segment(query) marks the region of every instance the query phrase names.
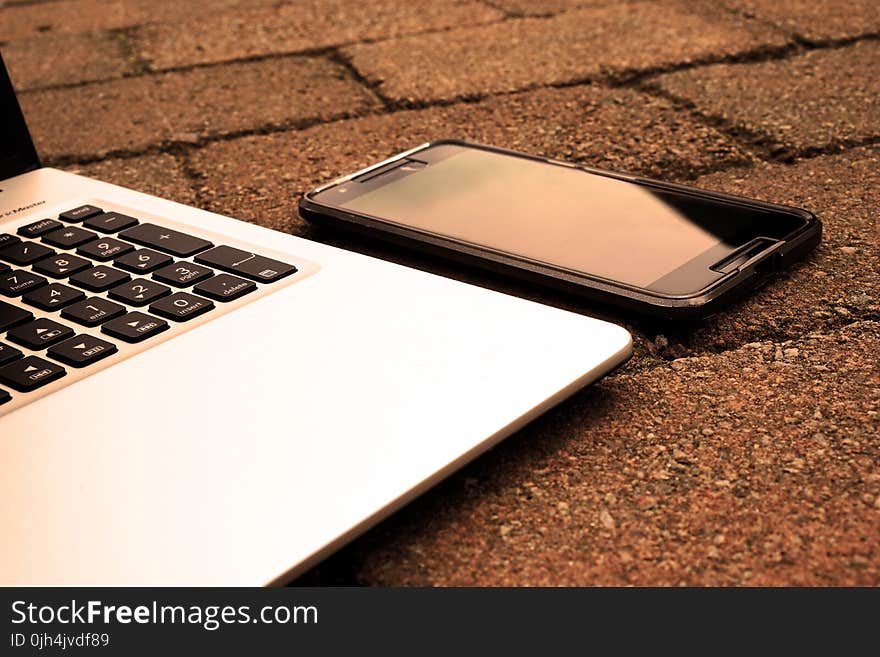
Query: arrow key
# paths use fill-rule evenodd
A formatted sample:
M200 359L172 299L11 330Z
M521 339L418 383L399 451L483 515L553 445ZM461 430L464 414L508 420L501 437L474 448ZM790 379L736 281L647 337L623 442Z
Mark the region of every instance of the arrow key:
M108 322L102 325L102 332L130 343L137 343L156 335L168 329L170 325L165 321L140 312L131 312Z
M74 332L71 328L47 318L39 317L33 321L17 327L9 331L7 335L8 340L32 350L39 351L73 336Z
M82 334L54 346L48 350L47 355L68 365L78 368L90 365L118 351L117 346L109 342L89 335Z
M23 392L31 391L66 375L66 370L59 365L35 356L27 356L0 368L0 382L16 390Z
M83 292L59 283L53 283L27 293L22 298L25 303L32 305L44 310L51 311L60 309L85 298L85 294Z

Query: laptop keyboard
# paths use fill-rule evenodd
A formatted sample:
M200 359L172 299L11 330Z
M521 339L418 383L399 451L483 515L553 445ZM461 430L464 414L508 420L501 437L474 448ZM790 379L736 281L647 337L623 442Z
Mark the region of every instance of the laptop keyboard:
M192 319L217 311L219 305L238 300L297 272L296 266L237 248L215 244L203 238L92 205L85 205L60 213L57 219L43 219L18 228L16 234L0 233L0 408L20 395L26 395L67 375L69 368L88 368L119 352L121 344L142 344Z

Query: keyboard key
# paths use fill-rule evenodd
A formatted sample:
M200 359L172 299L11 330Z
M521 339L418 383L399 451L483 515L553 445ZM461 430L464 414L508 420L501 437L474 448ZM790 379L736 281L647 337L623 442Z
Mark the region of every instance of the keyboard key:
M213 302L185 292L178 292L152 304L150 308L151 312L166 318L181 322L187 321L215 308Z
M51 219L43 219L21 227L17 231L20 236L32 238L38 237L62 227L64 226L59 222Z
M32 350L41 350L70 337L74 334L73 329L47 318L39 317L33 321L10 330L7 334L8 340Z
M180 262L168 265L156 271L153 275L155 279L172 285L176 287L188 287L200 282L208 278L214 274L213 270L187 262Z
M89 257L102 262L111 260L131 251L135 248L131 245L126 243L112 238L103 238L83 245L77 251L78 254Z
M3 343L0 343L0 366L4 365L17 359L23 356L21 351Z
M194 292L205 296L220 302L226 302L231 301L252 292L257 289L257 285L250 281L228 274L223 273L213 277L195 287Z
M86 221L82 226L105 233L117 233L122 230L138 225L138 220L125 214L118 212L106 212Z
M149 273L174 261L170 256L148 249L140 249L136 251L128 253L115 261L114 265L122 269L135 273Z
M32 289L39 287L47 283L46 279L30 272L22 270L12 270L0 275L0 293L10 297L17 297Z
M0 333L5 331L14 326L33 320L33 315L30 311L0 300Z
M79 287L95 292L100 292L106 290L130 279L129 274L112 268L108 266L100 265L81 272L70 278L70 283Z
M11 396L7 391L0 389L0 405L1 405L10 401L11 401L12 397Z
M43 286L24 295L22 300L26 303L48 311L59 310L66 306L79 301L85 298L85 294L81 291L58 283L52 283L47 286Z
M55 251L41 244L29 242L21 242L12 245L0 250L0 259L10 262L16 265L25 266L47 257L55 254Z
M69 226L47 234L43 237L43 241L53 246L63 249L72 249L95 239L99 236L95 233L76 226Z
M144 223L129 229L118 235L122 238L144 246L151 247L181 257L187 257L211 247L213 243L180 232L148 223Z
M245 251L226 246L219 246L196 257L196 261L231 273L240 275L258 282L270 283L278 280L297 271L296 267L282 262L261 256Z
M71 366L79 368L92 364L119 351L113 343L85 334L81 334L54 346L47 351L48 356Z
M48 258L41 260L33 265L33 269L42 274L55 278L65 278L70 276L92 266L90 261L76 256L65 254L57 254Z
M13 244L19 243L21 241L19 237L9 234L0 234L0 249L4 248Z
M125 313L126 309L120 305L99 297L91 297L69 306L62 311L61 317L88 327L93 327L117 317Z
M108 293L109 297L118 301L134 306L143 306L171 293L171 288L156 282L145 279L134 279L134 280L123 284L111 289Z
M102 209L91 205L84 205L60 214L59 218L64 221L73 223L77 223L104 212Z
M137 343L156 335L168 329L170 325L165 321L140 312L132 312L101 325L101 331L107 334L130 343Z
M59 365L35 356L28 356L22 359L13 362L0 368L0 382L21 392L28 392L47 384L66 375L66 370Z

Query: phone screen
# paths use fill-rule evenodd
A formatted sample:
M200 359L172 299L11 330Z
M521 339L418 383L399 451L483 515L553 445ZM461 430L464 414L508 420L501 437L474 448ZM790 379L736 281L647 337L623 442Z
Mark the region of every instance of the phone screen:
M662 190L551 163L484 150L453 145L439 145L410 155L411 164L361 184L356 179L334 190L340 207L412 228L567 270L673 294L684 284L674 273L693 261L721 259L728 252L759 235L774 237L792 231L798 222L796 216L780 219L780 214ZM703 266L708 282L723 276Z

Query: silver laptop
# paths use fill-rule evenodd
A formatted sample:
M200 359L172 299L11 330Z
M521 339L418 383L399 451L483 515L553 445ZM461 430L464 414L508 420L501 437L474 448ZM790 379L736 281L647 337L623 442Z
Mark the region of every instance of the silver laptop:
M614 325L341 250L40 165L9 80L0 60L0 410L0 585L267 585L289 580L567 396L624 362L632 352L629 333Z

